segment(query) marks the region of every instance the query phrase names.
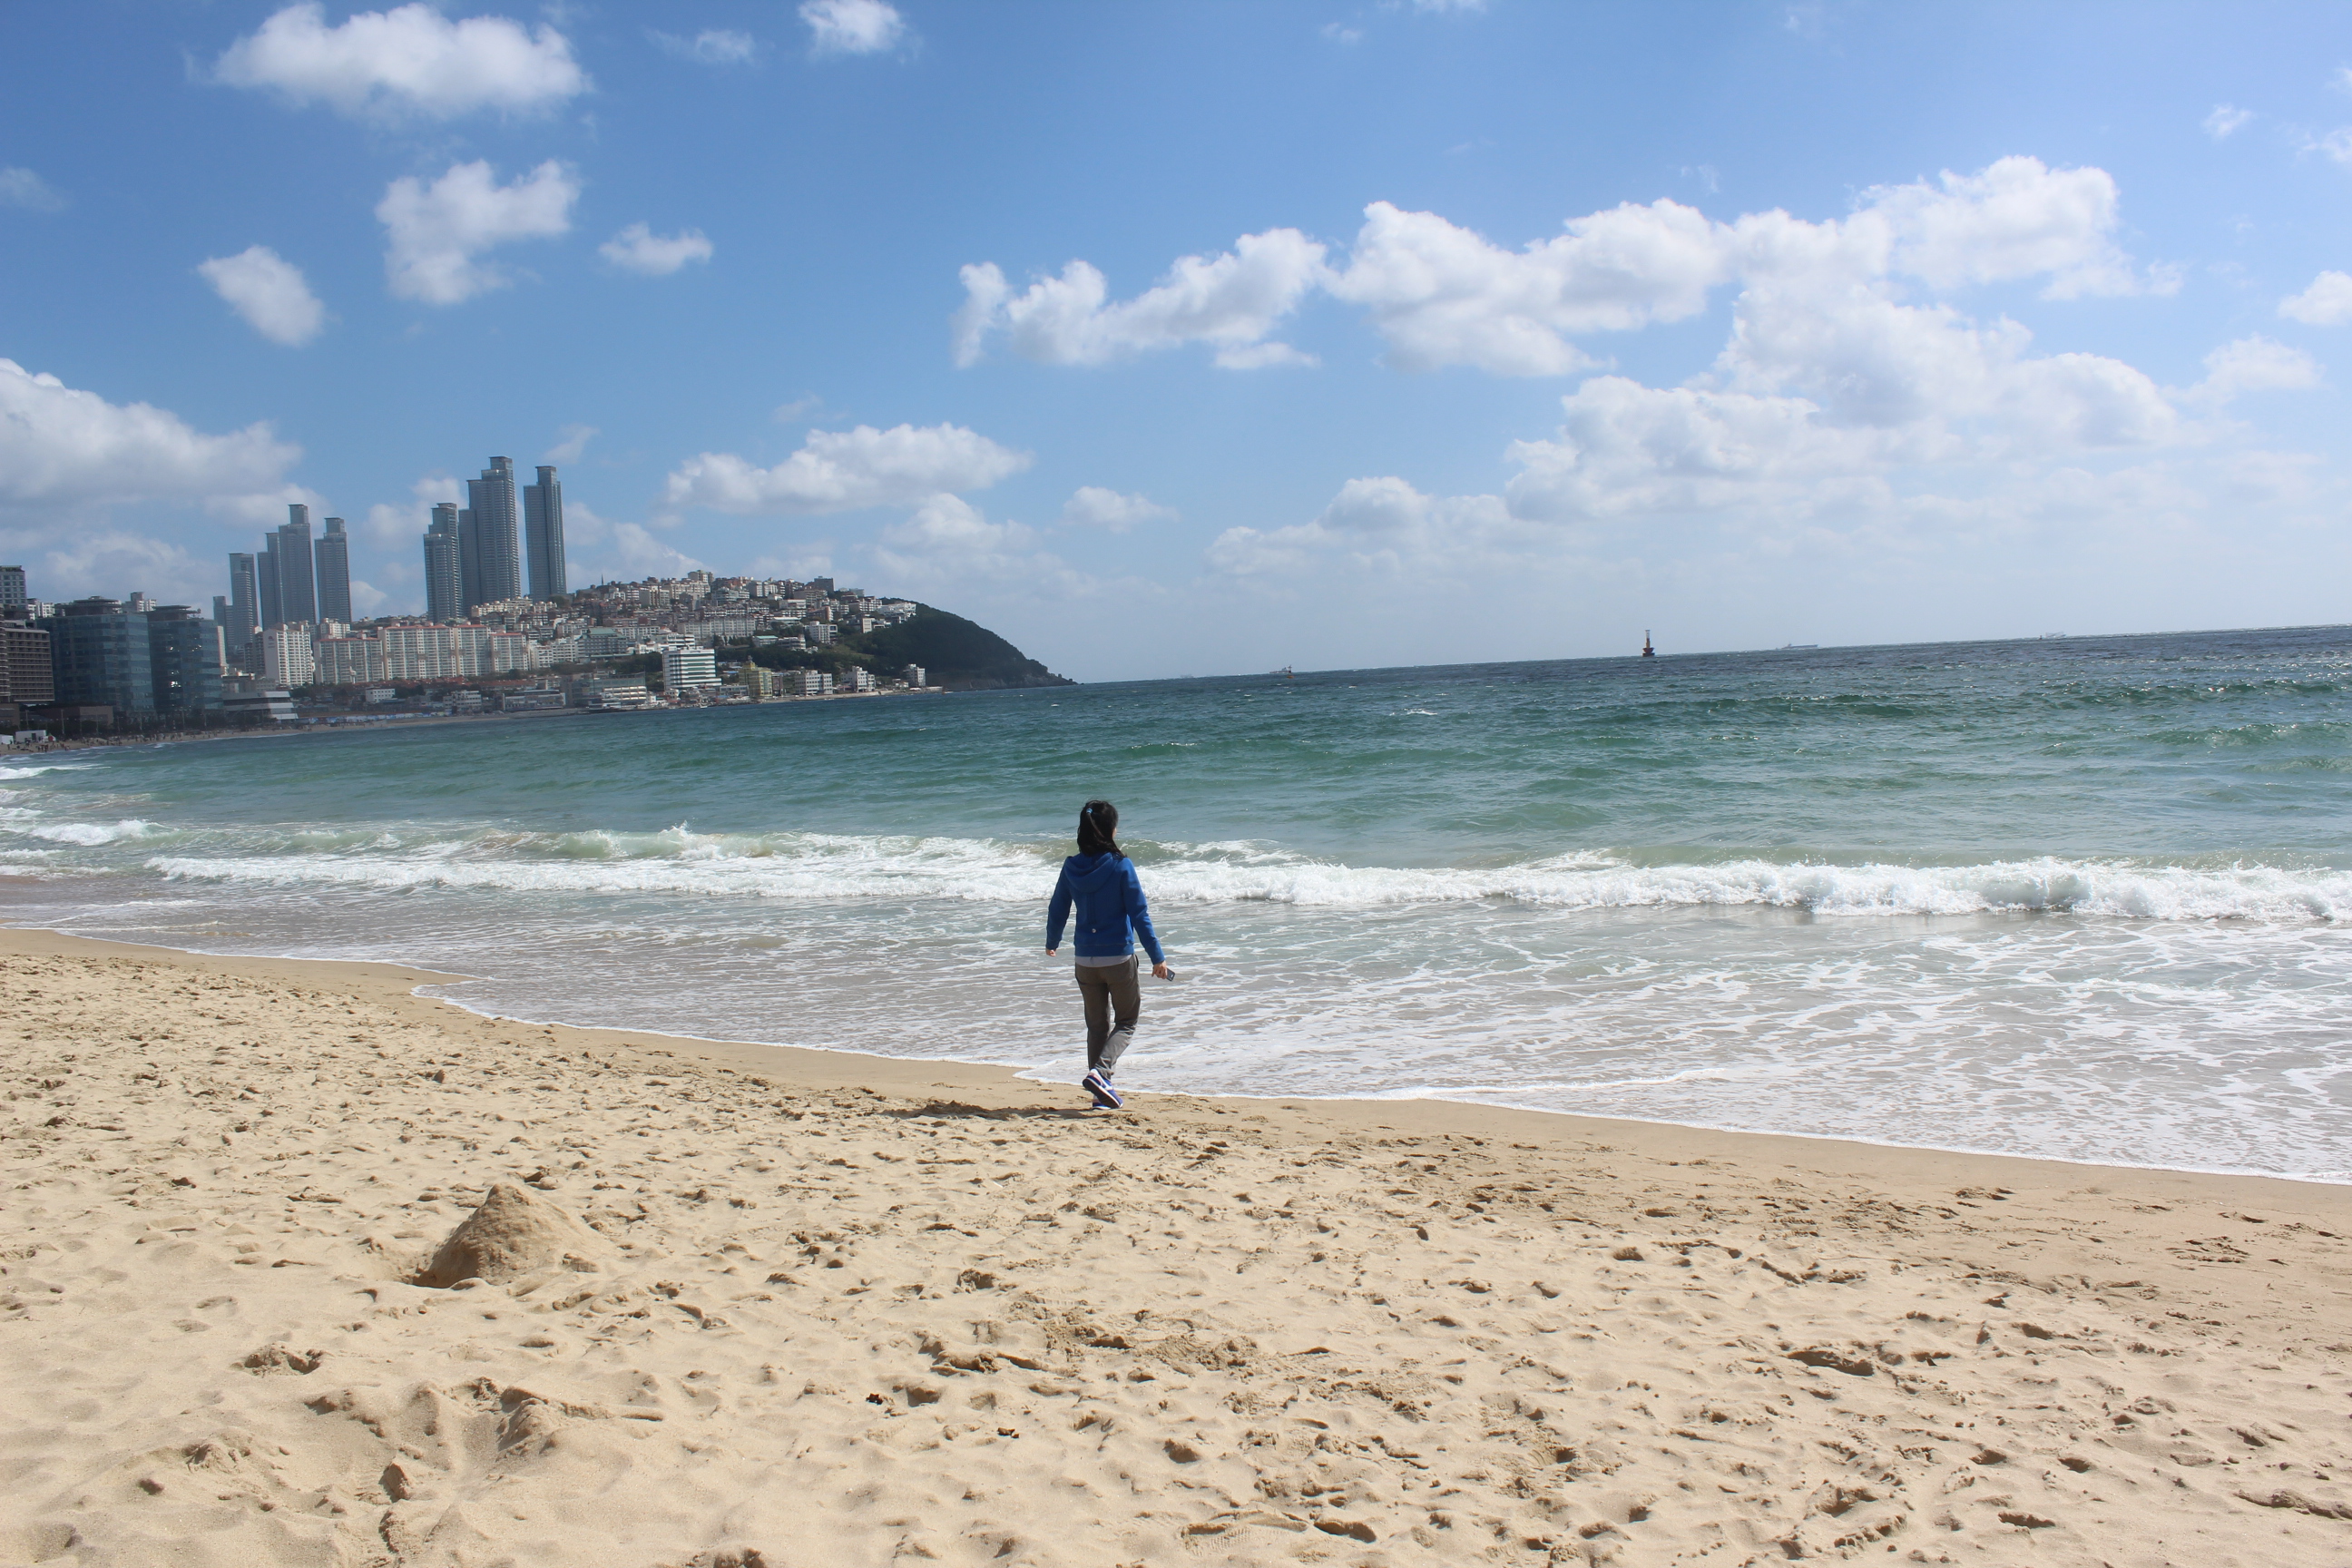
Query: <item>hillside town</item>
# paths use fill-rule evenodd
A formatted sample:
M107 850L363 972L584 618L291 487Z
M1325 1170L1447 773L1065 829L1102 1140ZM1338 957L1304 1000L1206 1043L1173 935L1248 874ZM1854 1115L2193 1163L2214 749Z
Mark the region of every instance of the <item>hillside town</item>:
M509 459L497 457L468 487L470 506L439 505L422 541L428 604L425 614L354 617L345 521L331 517L314 539L309 507L297 502L256 552L229 554L229 594L214 597L209 617L190 606L156 604L142 593L57 603L32 597L24 567L0 565L0 731L79 735L573 708L617 710L925 690L931 676L920 663L888 663L869 636L915 620L925 608L818 577L804 581L692 574L568 588L560 483L551 466L519 492Z

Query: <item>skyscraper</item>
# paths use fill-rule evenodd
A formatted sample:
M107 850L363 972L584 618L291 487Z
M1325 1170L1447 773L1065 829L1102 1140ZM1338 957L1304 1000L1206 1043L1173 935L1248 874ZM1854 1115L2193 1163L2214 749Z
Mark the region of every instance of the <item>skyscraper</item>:
M350 584L348 539L343 518L331 517L325 520L323 536L318 541L315 551L318 617L322 620L348 624L352 620Z
M537 470L540 483L524 489L524 500L530 598L544 601L562 596L568 593L561 487L554 466L540 466Z
M320 618L314 579L313 553L309 507L299 502L289 505L289 521L275 531L281 619L284 624L311 624Z
M25 569L19 565L0 565L0 617L20 617L26 612L28 598Z
M454 623L462 616L464 578L461 557L461 512L455 503L444 502L433 507L432 521L424 539L428 620L444 625Z
M230 580L229 616L224 625L225 636L233 655L240 657L261 626L255 555L244 552L231 552L228 557Z
M469 616L477 605L521 597L522 588L517 525L518 500L511 461L506 457L493 457L478 480L467 481L468 507L460 513L461 565L465 579L461 610Z
M280 561L278 550L278 538L274 531L265 535L264 550L256 556L256 580L260 628L268 629L285 623L280 590Z

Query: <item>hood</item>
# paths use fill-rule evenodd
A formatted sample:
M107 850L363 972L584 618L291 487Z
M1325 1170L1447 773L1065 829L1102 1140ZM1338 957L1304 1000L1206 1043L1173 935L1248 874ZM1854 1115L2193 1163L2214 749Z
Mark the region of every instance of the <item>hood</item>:
M1119 877L1122 858L1106 853L1071 856L1065 860L1065 871L1075 890L1091 893L1106 888Z

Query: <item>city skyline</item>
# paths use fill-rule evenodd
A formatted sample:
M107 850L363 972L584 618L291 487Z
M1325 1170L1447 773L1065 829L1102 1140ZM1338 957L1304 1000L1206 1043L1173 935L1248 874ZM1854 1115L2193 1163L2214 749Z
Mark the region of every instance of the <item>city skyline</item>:
M568 470L562 529L570 580L691 570L872 577L965 609L1084 677L1611 654L1654 638L1666 650L2336 621L2352 558L2352 461L2339 439L2352 326L2352 16L2336 7L1867 7L1795 1L1559 6L1487 0L993 9L860 0L875 29L827 34L791 4L755 13L704 0L582 11L160 0L131 30L87 7L14 7L0 65L0 278L24 300L0 346L0 540L60 598L131 582L198 604L290 503L346 519L353 614L424 611L432 509L469 506L485 431L512 458L520 586L532 589L526 479L539 463ZM457 374L488 355L527 374Z

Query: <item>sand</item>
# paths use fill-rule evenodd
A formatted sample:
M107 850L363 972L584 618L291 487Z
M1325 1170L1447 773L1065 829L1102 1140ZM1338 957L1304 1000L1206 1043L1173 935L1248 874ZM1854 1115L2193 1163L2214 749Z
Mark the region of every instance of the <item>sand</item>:
M1077 1091L986 1069L485 1021L409 993L430 977L396 969L191 957L23 931L1 932L7 1097L0 1124L0 1564L761 1564L1757 1563L1807 1560L2284 1568L2352 1563L2351 1190L2324 1185L1950 1155L1423 1103L1221 1101L1134 1094L1125 1113L1082 1114Z

